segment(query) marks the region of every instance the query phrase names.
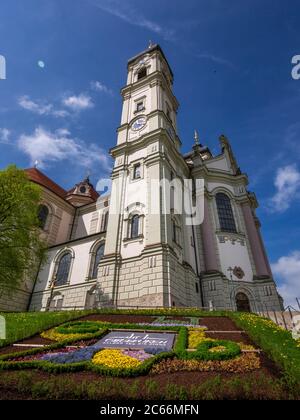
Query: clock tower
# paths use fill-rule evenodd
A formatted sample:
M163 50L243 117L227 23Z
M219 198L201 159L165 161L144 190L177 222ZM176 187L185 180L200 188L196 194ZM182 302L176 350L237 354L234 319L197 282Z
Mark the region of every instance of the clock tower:
M104 257L100 262L99 279L104 292L113 304L148 306L199 305L199 295L194 297L195 284L198 280L195 271L195 259L193 250L185 256L186 243L190 244L191 231L181 228L181 215L175 216L170 198L170 183L174 178L182 180L189 177L189 169L180 152L180 141L177 130L177 112L179 104L173 93L173 72L160 46L150 44L149 48L128 61L127 85L121 90L123 105L120 125L117 131L117 146L110 150L115 163L112 175L112 186L109 217Z

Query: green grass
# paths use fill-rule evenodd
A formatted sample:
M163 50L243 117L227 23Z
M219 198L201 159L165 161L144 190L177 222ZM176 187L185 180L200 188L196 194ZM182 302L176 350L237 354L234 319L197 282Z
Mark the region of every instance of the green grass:
M0 390L5 399L5 389L31 399L41 399L54 400L65 399L88 400L102 400L106 399L115 400L179 400L239 400L244 399L248 400L279 399L285 400L295 398L289 394L280 381L272 378L262 373L258 375L246 377L241 375L236 375L232 378L224 377L217 375L198 384L193 383L184 385L177 384L170 381L163 385L155 378L135 378L124 381L120 378L103 377L97 380L86 377L82 377L80 381L68 374L63 374L44 378L34 371L7 372L0 372Z
M0 313L0 315L4 317L6 322L6 340L0 340L0 347L7 345L14 342L31 336L42 331L58 325L67 321L76 319L80 317L95 312L93 311L64 311L60 312L39 312L17 313Z
M297 387L300 393L300 350L290 331L286 331L279 327L269 319L263 318L254 314L250 314L233 312L228 314L236 323L240 328L244 329L251 339L278 365L282 370L286 381L290 387Z

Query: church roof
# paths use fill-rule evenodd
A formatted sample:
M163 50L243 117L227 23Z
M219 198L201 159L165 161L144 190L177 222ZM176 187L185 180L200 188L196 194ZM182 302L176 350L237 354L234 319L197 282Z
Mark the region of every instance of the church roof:
M65 199L67 192L66 190L65 190L39 170L36 168L27 168L29 169L25 169L25 172L28 176L30 180L46 188L62 198Z
M58 196L65 200L67 196L73 193L76 187L74 187L68 191L64 189L52 180L37 168L29 168L24 170L28 176L30 180L46 188ZM95 202L98 199L99 195L97 191L96 191L91 183L89 183L90 188L89 195Z

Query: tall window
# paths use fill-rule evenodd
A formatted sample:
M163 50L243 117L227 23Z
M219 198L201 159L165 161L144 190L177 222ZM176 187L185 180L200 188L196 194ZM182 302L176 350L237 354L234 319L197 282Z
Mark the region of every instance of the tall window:
M216 202L217 206L220 225L220 229L223 231L232 232L236 232L236 227L232 209L230 199L226 194L222 193L218 193L216 196Z
M49 211L48 207L44 205L40 205L38 211L38 217L41 229L45 229L45 228L47 221L49 213Z
M96 252L93 265L92 278L97 278L98 270L98 266L104 254L104 244L102 244L97 248Z
M105 232L107 230L108 218L109 213L108 211L106 212L102 215L101 228L101 232Z
M139 217L138 215L134 215L131 220L131 236L130 234L131 239L137 238L139 235Z
M172 239L176 244L178 239L177 236L177 228L175 220L172 220Z
M146 77L147 75L147 71L146 67L142 68L138 73L137 80L140 80Z
M141 164L139 163L134 165L133 174L133 179L140 179L141 177Z
M61 257L59 261L57 270L56 275L56 281L55 285L57 286L61 286L67 284L69 276L70 269L72 256L71 257L71 253L68 252Z

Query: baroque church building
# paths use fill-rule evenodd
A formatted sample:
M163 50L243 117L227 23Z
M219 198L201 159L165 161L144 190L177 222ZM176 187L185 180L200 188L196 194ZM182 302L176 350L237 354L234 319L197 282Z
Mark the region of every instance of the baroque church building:
M181 142L178 136L176 118L179 104L173 92L173 73L160 46L151 44L148 49L129 60L126 86L122 90L123 107L116 145L110 150L114 163L109 194L99 196L87 177L68 192L36 168L26 170L31 181L43 186L43 198L39 214L43 234L49 245L47 262L41 267L32 287L29 283L18 294L17 300L11 301L8 309L31 310L86 309L106 306L131 307L199 307L245 311L278 310L282 309L282 299L278 294L260 231L260 223L255 213L258 204L255 195L247 190L248 176L239 169L229 142L225 136L220 137L220 154L214 157L208 148L200 144L196 132L194 149L184 155L180 152ZM192 180L190 210L201 204L203 223L188 223L186 215L176 211L178 202L183 200L184 180ZM175 179L177 187L172 186Z

